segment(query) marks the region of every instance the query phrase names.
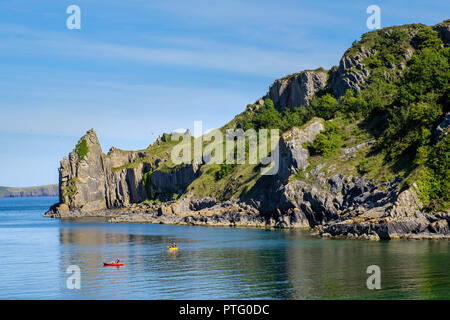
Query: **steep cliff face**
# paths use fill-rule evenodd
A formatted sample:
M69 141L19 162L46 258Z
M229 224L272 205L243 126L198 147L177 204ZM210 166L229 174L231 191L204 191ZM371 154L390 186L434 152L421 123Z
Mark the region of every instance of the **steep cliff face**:
M346 90L350 89L356 93L365 88L364 84L370 76L372 72L366 66L364 61L376 54L376 50L359 46L356 52L349 54L345 54L340 61L339 66L335 66L328 71L321 68L313 71L305 71L285 77L276 81L270 85L268 93L257 102L262 105L265 99L271 99L276 107L282 111L286 109L292 110L296 107L303 107L307 105L318 91L322 89L329 89L335 96L339 97L345 94Z
M103 155L106 178L105 191L106 208L112 208L124 206L134 203L140 202L146 200L146 194L143 186L141 182L145 172L151 169L138 161L146 155L142 152L129 152L114 148L111 148L107 155ZM137 163L133 166L126 167L132 163Z
M126 206L132 203L140 202L146 200L146 193L142 183L144 169L144 165L141 163L132 168L126 168L121 170L115 171L108 170L107 172L106 196L107 207L112 208Z
M439 24L434 27L434 30L438 32L439 36L442 40L444 44L446 47L450 46L450 20L447 20L442 23Z
M364 85L371 73L371 72L362 61L369 58L377 52L373 49L368 49L361 46L356 53L349 55L344 55L341 59L338 67L333 67L330 71L330 80L327 85L330 88L334 95L339 97L345 94L346 90L351 90L356 93L365 88Z
M153 184L156 188L155 192L171 192L181 194L185 191L186 187L190 185L200 174L200 165L196 163L188 165L182 166L169 171L155 171L151 176L151 180Z
M79 209L85 211L105 209L107 207L105 194L106 176L104 161L104 157L95 131L91 129L80 139L75 148L70 154L61 161L61 165L59 170L60 188L60 203L67 206L70 209Z
M271 99L276 107L280 110L284 110L285 108L292 109L307 105L311 100L315 93L326 86L328 78L327 70L319 69L314 71L304 71L275 81L269 88L267 95L262 98L261 103L265 99Z

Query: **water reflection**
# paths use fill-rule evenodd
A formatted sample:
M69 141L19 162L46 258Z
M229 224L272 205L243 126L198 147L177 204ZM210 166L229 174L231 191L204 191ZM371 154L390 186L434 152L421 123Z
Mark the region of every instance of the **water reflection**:
M342 240L322 240L318 242L312 240L315 244L309 246L304 243L301 248L293 244L289 249L289 269L288 274L294 290L291 298L298 299L330 298L385 299L430 299L448 297L450 293L450 285L448 271L450 266L449 241L391 241L381 242ZM378 265L381 270L381 282L382 290L367 290L366 281L369 275L365 269L370 265Z
M402 241L380 242L345 240L323 240L310 236L306 231L281 231L151 225L123 224L117 225L98 223L67 223L60 226L61 262L63 266L79 264L83 271L83 290L77 293L81 298L192 299L313 299L380 298L384 299L399 298L441 298L449 296L449 242L435 241ZM380 266L382 273L382 290L368 290L366 286L367 275L366 268L374 264ZM118 257L127 264L123 269L103 268L102 263ZM171 252L165 247L174 241L181 246L179 251Z
M260 298L279 299L450 299L450 241L402 241L380 242L318 239L303 231L285 231L134 224L109 224L97 219L78 221L48 219L42 217L42 212L58 199L25 198L21 199L0 199L0 249L3 267L0 271L0 299L256 299ZM374 264L381 267L381 290L368 290L366 268ZM66 268L71 265L79 265L81 269L81 290L68 290ZM126 265L122 268L104 268L102 262L120 258ZM171 252L165 247L175 241L180 247L179 251Z

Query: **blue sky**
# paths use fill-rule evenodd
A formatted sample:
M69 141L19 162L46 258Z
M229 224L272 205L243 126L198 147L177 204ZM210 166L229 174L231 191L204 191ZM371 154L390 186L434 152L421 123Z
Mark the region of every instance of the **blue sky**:
M108 0L42 0L38 1L14 0L0 3L0 140L0 185L22 186L57 183L59 161L72 150L79 138L90 128L95 128L105 153L113 146L128 150L145 148L163 132L169 132L179 128L192 128L194 120L202 120L204 129L220 127L265 93L274 79L305 69L336 65L344 51L367 30L366 23L366 8L373 3L381 7L381 27L419 22L432 25L449 18L449 1L376 1L230 0L224 1L202 0ZM81 30L67 30L66 25L66 8L73 3L81 8Z

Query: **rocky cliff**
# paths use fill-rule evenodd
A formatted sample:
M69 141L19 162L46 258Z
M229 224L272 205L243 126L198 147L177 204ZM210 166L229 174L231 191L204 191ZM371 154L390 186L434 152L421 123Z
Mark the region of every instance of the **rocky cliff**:
M312 71L304 71L300 73L287 76L287 77L277 80L269 87L269 92L258 102L262 105L265 99L271 99L276 107L281 110L285 108L292 109L307 105L311 100L315 93L326 86L328 78L328 72L323 69L319 69Z
M426 102L416 100L400 111L396 110L399 104L412 98L403 93L417 81L420 73L409 68L420 59L449 46L450 24L448 20L431 28L420 24L388 28L368 33L345 52L338 65L328 70L320 69L303 71L275 81L269 88L268 93L222 129L237 128L257 128L262 125L283 126L286 120L290 124L277 141L279 149L279 168L276 175L260 176L261 163L240 165L199 163L174 165L169 154L175 145L166 134L144 150L128 151L112 148L107 155L103 153L95 131L91 129L78 142L74 150L60 162L60 201L45 214L51 217L79 217L89 215L108 216L111 222L137 222L289 228L309 228L321 236L373 239L419 238L450 239L450 212L444 206L430 205L428 192L443 192L433 186L436 163L422 158L432 154L434 149L446 152L449 126L448 92L442 79L449 73L447 66L434 86L444 86L442 90L425 95L425 99L440 97ZM404 127L380 130L398 118L415 123L424 127L411 137L423 137L413 143L427 143L412 155L412 146L392 155L386 151L386 136L397 129L402 140L408 133ZM444 182L450 180L447 170L441 166L435 171ZM431 105L439 105L433 112L423 111ZM425 117L429 113L435 114L431 120ZM436 157L446 159L448 153ZM400 99L393 96L399 92Z
M95 131L91 129L79 140L74 150L61 161L59 171L59 186L60 202L54 206L52 210L66 213L71 211L92 212L108 209L124 207L144 201L148 198L150 192L158 193L167 192L177 192L182 193L187 186L193 181L198 173L199 165L189 165L176 168L172 171L160 171L164 162L168 160L162 161L158 158L154 161L155 157L147 154L147 151L124 151L113 147L107 154L103 153ZM161 140L152 146L158 148ZM151 178L148 182L145 178L146 174ZM150 157L151 161L146 162L142 161Z

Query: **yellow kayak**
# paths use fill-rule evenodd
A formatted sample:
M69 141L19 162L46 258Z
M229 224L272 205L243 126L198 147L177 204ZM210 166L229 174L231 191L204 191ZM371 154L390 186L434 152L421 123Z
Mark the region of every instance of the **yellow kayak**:
M179 247L166 247L170 250L168 251L174 251L178 250Z

